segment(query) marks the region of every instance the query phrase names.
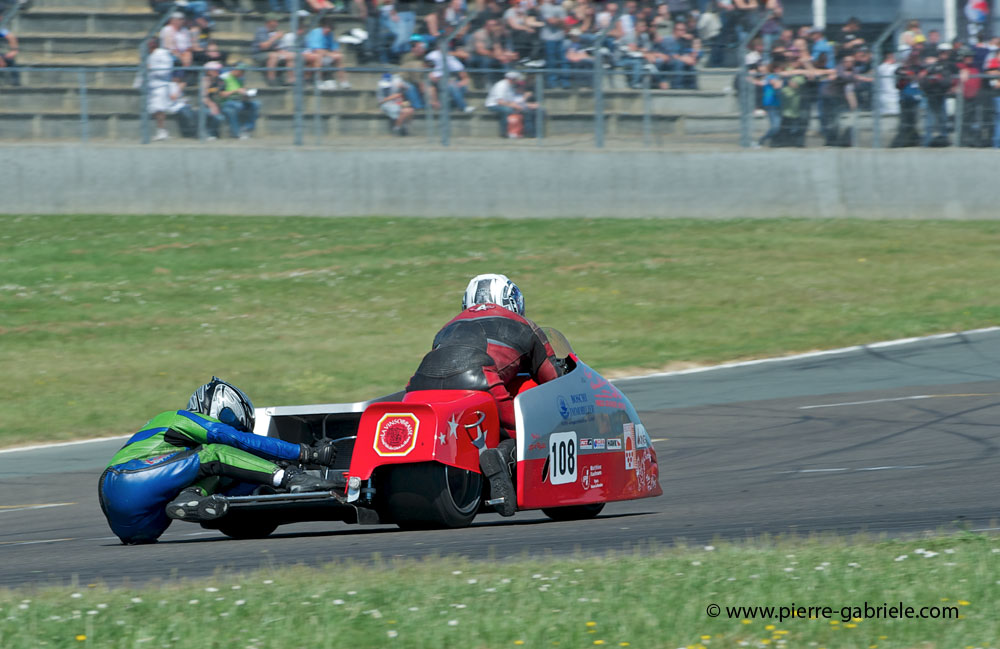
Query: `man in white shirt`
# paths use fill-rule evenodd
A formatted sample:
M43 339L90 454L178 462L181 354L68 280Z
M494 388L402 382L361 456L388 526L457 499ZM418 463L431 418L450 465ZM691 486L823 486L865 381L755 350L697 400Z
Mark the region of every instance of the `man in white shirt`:
M148 81L147 110L154 115L157 126L157 131L153 138L154 141L164 140L168 138L168 133L165 127L165 115L172 103L170 98L169 87L172 77L174 62L171 52L160 46L159 40L152 37L149 41L149 53L147 59Z
M487 109L497 114L499 120L500 138L517 137L508 130L509 117L513 115L522 120L526 137L534 137L534 128L538 104L528 101L530 93L524 91L525 85L525 77L521 72L511 71L506 73L504 78L493 85L489 91L485 104Z
M190 67L192 63L192 41L190 33L185 25L186 15L180 12L174 12L171 16L169 22L160 30L159 39L162 47L170 52L176 61L183 67Z
M469 85L469 77L462 62L453 55L449 54L447 58L449 77L449 85L448 90L453 106L463 112L472 112L475 108L467 104L465 98ZM431 99L431 105L436 108L439 106L438 96L440 91L439 87L443 74L442 55L440 50L436 49L426 55L425 62L433 68L429 75Z

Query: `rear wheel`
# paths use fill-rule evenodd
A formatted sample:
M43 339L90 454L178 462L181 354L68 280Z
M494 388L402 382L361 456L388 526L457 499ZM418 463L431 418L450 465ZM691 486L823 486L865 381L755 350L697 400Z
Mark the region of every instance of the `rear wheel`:
M542 512L552 520L559 521L584 520L594 518L603 510L605 503L597 503L593 504L572 506L549 508L543 508Z
M391 518L403 529L458 528L469 526L480 507L482 488L482 474L434 462L392 466L387 481L387 494L386 508Z

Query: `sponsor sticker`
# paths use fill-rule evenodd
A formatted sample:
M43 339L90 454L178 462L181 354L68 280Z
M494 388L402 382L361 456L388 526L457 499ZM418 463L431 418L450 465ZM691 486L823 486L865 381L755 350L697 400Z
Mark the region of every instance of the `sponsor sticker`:
M579 450L593 450L593 442L592 438L580 438L579 443Z
M585 392L578 394L571 394L568 399L563 396L558 396L558 410L561 417L565 420L572 418L582 418L594 414L594 406L589 404L589 397Z
M607 450L621 450L623 447L623 443L621 438L607 438Z
M636 447L639 449L643 449L649 447L649 439L645 427L640 423L635 426L636 442Z
M636 453L635 426L631 423L623 424L625 465L625 469L634 471L636 466Z
M404 456L411 452L415 446L419 425L419 421L416 415L409 413L387 413L377 422L377 433L374 446L376 453L381 456Z
M583 470L581 478L581 483L584 489L588 490L592 488L598 488L604 486L601 478L603 470L602 464L596 464L585 467Z
M605 450L606 446L606 440L603 438L594 438L593 441L593 446L594 450Z

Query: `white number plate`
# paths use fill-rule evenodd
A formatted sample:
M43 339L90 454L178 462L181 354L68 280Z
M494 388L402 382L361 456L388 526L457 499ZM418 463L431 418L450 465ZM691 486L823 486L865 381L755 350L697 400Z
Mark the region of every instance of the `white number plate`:
M551 484L556 485L577 482L578 446L576 432L553 433L549 438L549 472L551 480Z

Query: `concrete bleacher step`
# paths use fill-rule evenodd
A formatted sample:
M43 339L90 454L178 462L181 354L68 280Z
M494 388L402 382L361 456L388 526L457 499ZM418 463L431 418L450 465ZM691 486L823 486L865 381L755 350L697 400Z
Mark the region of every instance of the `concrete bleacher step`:
M84 72L82 67L77 70L58 71L32 68L24 71L21 88L3 88L0 104L4 108L28 111L59 107L65 110L81 110L80 75L85 75L88 110L99 112L137 112L141 111L140 92L132 86L136 78L134 69L106 69L101 72ZM649 99L649 109L652 114L715 114L731 112L734 108L729 98L719 93L698 93L687 91L651 91ZM336 112L379 109L374 91L355 83L355 89L318 92L310 86L304 92L304 109ZM595 93L589 89L573 90L548 90L541 99L545 110L552 114L582 112L592 113L595 109ZM647 102L641 92L608 90L604 94L605 111L642 114ZM264 112L293 110L295 98L293 89L285 87L259 87L258 98ZM468 93L467 100L471 105L483 106L487 92L474 90ZM197 101L197 91L189 87L187 94L193 106Z
M76 111L59 110L25 111L2 108L0 112L0 139L80 139L84 122ZM317 133L325 137L344 136L380 136L389 134L388 119L378 111L357 110L349 112L323 112L304 115L303 128L311 136ZM648 119L651 131L659 136L723 136L739 142L739 115L693 115L659 114ZM90 112L85 120L89 137L97 139L136 141L140 138L140 119L137 113ZM453 136L493 138L498 137L498 120L495 114L481 109L471 113L453 113L450 119ZM591 135L594 129L593 113L584 112L568 112L547 115L544 121L546 135ZM607 135L642 136L646 121L641 113L608 113L604 116ZM290 110L263 114L257 125L260 136L292 136L295 126L295 116ZM859 143L871 142L871 119L864 115L858 124ZM898 125L896 118L882 118L883 136L887 142ZM758 139L766 129L766 119L756 117L753 123L753 136ZM413 122L413 130L424 129L425 116L420 114ZM168 119L169 129L176 134L175 120Z
M61 10L32 10L20 13L13 21L11 26L14 33L41 33L78 35L93 34L112 34L143 35L156 24L158 16L146 7L146 11L98 11L84 8ZM257 14L230 14L212 15L216 33L225 33L251 40L257 28L264 24L264 16ZM346 33L352 28L362 26L362 21L356 17L338 14L330 17L334 20L336 34Z

